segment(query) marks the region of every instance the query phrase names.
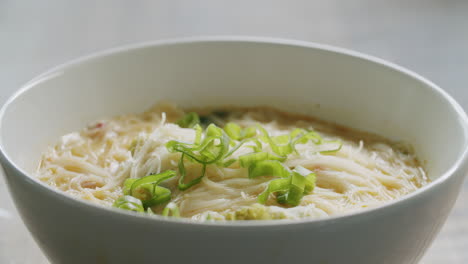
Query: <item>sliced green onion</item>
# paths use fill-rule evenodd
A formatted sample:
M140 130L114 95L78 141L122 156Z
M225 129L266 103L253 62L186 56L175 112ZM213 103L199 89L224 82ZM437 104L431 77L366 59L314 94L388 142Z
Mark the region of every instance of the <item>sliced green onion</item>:
M286 178L273 180L269 183L268 187L258 197L258 203L265 204L271 192L276 194L277 203L286 204L290 206L297 206L300 202L303 196L310 193L314 189L315 185L315 174L301 166L297 166Z
M245 139L255 137L257 133L257 129L254 127L246 127L248 128L244 128L241 133L241 138Z
M242 128L238 125L234 123L230 122L224 126L224 130L228 136L235 140L240 140L242 131Z
M256 138L251 138L247 139L247 141L251 141L255 143L255 145L254 146L250 145L246 147L253 148L251 149L255 152L261 152L263 147L263 146L260 140Z
M165 145L169 152L179 152L184 154L188 157L197 162L203 164L211 164L217 162L228 152L230 140L228 136L218 127L213 124L208 126L205 134L205 138L198 144L190 144L172 140Z
M151 174L145 177L136 180L132 179L127 179L126 181L131 180L129 181L133 183L132 184L130 188L129 195L134 195L138 189L138 188L149 185L153 185L155 187L154 188L161 182L168 179L173 177L176 175L175 171L169 170L165 171L165 172L157 174Z
M178 206L173 203L169 203L163 210L161 214L161 215L166 217L170 216L175 217L180 217L180 211L178 207Z
M191 113L188 113L178 121L177 122L178 125L183 128L191 128L198 124L200 124L200 119L197 113L193 112L189 112Z
M254 127L249 127L242 129L239 125L235 123L229 122L224 126L224 130L229 137L235 140L241 141L241 140L254 137L257 133L257 129Z
M342 143L340 140L336 140L332 141L327 141L323 143L337 143L338 145L335 149L327 150L320 151L321 154L332 154L339 151L340 150L341 150L343 144Z
M274 137L272 138L266 130L262 126L258 125L258 129L259 129L262 135L261 139L270 145L270 147L274 153L278 155L279 156L286 156L292 153L293 151L293 146L291 142L287 136L280 136Z
M158 186L159 183L173 177L177 174L173 171L169 170L159 174L151 174L145 177L138 179L128 179L124 182L124 186L123 191L124 195L134 197L140 201L144 208L167 202L171 197L171 191L164 187Z
M207 127L206 132L206 137L221 137L223 134L223 130L214 124L211 124Z
M288 168L286 167L280 162L276 160L262 160L264 161L259 161L249 166L248 171L249 178L255 178L261 176L270 176L283 177L281 178L287 177L291 174Z
M244 139L237 144L233 146L233 148L229 150L229 152L225 154L226 155L222 158L225 159L229 157L243 145L246 143L251 141L255 143L255 146L247 146L253 148L254 152L258 152L261 151L262 146L261 142L257 139L253 138L246 138L248 139ZM230 162L232 161L227 162L229 165L236 161L235 158L233 162ZM226 162L225 162L222 164L226 164ZM226 165L223 166L227 167Z
M273 193L281 191L287 191L289 188L290 184L290 180L289 178L286 178L282 179L276 179L269 182L268 186L265 190L265 191L260 194L257 199L260 204L265 204L270 194Z
M202 136L203 132L200 126L196 125L194 128L196 131L196 135L194 144L180 142L173 140L170 141L165 145L169 152L179 152L182 154L178 166L180 177L178 187L181 190L185 190L199 183L205 174L207 164L219 163L223 164L226 156L229 150L230 140L229 136L220 128L213 124L211 124L206 128L203 139ZM202 171L200 176L185 184L184 181L186 174L184 159L187 159L194 162L202 164Z
M241 166L245 168L246 168L260 161L269 160L273 160L282 161L286 160L286 157L280 157L268 152L256 152L252 153L245 154L239 157L239 161Z
M201 141L202 135L202 127L198 124L194 126L194 128L196 132L195 140L194 141L194 145L199 145Z
M157 174L151 174L145 177L138 179L127 179L124 183L124 195L116 200L113 206L123 209L141 212L145 211L150 214L154 214L150 207L153 206L163 204L167 202L171 199L171 190L157 185L160 183L175 176L175 172L170 170L161 173Z
M132 196L126 195L119 198L114 202L113 207L114 207L126 210L138 212L144 212L144 209L141 200L138 199Z
M171 192L169 189L159 186L155 186L152 193L152 197L148 200L144 200L142 204L146 207L154 206L155 205L162 204L168 202L171 198Z
M138 180L138 179L133 178L129 178L125 180L123 186L123 194L125 195L129 195L130 193L131 188L134 182Z
M224 167L228 167L237 161L237 159L230 159L228 160L223 162L222 166Z
M305 195L311 193L315 187L316 183L316 174L313 172L299 165L294 168L293 172L301 175L306 178L305 186L304 189L304 193Z
M291 134L291 138L293 139L293 143L294 145L299 144L304 144L308 142L310 140L314 142L316 144L322 144L322 138L317 132L313 131L308 131L301 129L295 129Z
M166 144L168 151L174 153L181 153L178 169L180 175L178 185L179 190L185 190L201 182L206 172L206 166L212 164L227 167L238 161L241 167L248 168L249 179L261 176L267 176L282 177L271 181L266 189L258 198L260 203L265 203L271 193L275 194L278 202L294 206L298 204L304 195L310 193L315 187L315 174L304 168L299 166L292 171L281 163L286 160L288 155L296 151L296 144L306 144L309 140L316 144L323 144L322 138L317 132L296 128L288 134L276 136L271 136L266 129L259 125L252 127L243 128L235 123L229 122L222 129L212 123L203 130L199 124L200 118L194 113L190 113L177 123L182 127L192 127L196 131L194 143L186 143L173 140ZM192 162L202 164L200 176L185 183L186 171L185 164L186 160ZM166 190L154 187L152 192L143 193L141 197L143 201L161 202L167 195ZM255 144L246 146L252 148L253 152L242 155L238 158L229 158L248 141ZM320 151L324 154L336 152L341 148L341 142L335 141L340 144L336 149ZM263 151L262 141L269 145L272 153ZM147 199L148 195L154 198Z
M293 172L291 176L291 181L289 189L285 195L286 201L283 203L293 206L297 206L302 198L304 194L305 185L306 179L305 177L297 173Z
M205 176L206 168L206 164L203 164L202 167L201 176L198 177L194 179L187 183L183 183L186 176L186 170L184 164L184 154L182 154L180 161L179 159L179 164L178 166L180 175L178 183L178 188L183 191L188 189L197 184L201 182L202 178Z

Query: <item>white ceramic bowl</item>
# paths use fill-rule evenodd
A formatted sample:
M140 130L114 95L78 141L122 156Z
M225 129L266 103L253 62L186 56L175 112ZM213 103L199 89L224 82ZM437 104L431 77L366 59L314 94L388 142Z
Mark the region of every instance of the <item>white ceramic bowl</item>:
M52 263L248 263L389 264L416 263L431 243L452 208L467 170L467 117L459 105L438 87L421 77L402 68L375 58L338 48L301 42L252 38L205 38L149 43L104 52L60 66L30 82L9 100L1 112L0 129L1 160L10 191L27 227ZM392 138L412 142L420 158L425 161L432 183L404 198L378 208L322 220L237 222L231 223L194 223L189 221L139 216L125 211L102 207L68 197L39 182L31 176L38 162L41 152L65 133L80 129L93 120L125 113L142 111L161 99L172 100L183 106L224 105L269 105L289 111L305 113Z

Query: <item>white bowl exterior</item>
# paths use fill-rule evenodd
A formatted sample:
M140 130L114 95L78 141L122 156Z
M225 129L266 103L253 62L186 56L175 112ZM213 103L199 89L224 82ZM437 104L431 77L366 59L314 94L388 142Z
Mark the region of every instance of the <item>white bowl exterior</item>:
M460 188L466 166L443 183L436 186L432 189L395 206L379 209L370 213L354 215L317 222L301 222L278 225L202 225L135 217L77 203L71 199L66 199L20 177L15 168L5 164L5 169L11 192L25 223L39 245L52 263L68 263L72 264L91 263L205 263L209 264L230 263L316 263L339 264L343 263L370 264L388 264L417 263L440 229L448 214L455 200Z
M271 105L285 110L311 114L357 128L412 142L421 158L426 161L429 174L436 182L429 188L399 202L367 212L323 221L308 221L274 225L243 224L223 225L192 224L139 217L104 209L65 197L26 176L2 156L2 161L13 198L27 226L49 258L56 263L144 263L152 262L189 263L201 261L205 263L297 263L305 261L312 263L416 263L432 240L447 216L455 200L467 169L465 159L459 167L453 168L455 161L465 153L467 143L465 115L453 101L424 80L386 65L312 45L226 40L210 40L140 47L63 67L29 84L32 88L20 94L6 107L0 129L2 149L21 170L31 172L37 164L41 152L61 135L81 128L89 121L118 114L141 111L162 99L174 101L183 106L224 105ZM450 169L443 179L436 179Z

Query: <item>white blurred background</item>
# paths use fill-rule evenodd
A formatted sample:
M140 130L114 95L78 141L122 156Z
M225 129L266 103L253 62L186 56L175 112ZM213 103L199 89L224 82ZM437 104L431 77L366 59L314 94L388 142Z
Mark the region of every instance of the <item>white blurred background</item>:
M329 44L364 52L399 64L425 76L446 90L468 111L468 1L445 0L394 0L390 1L370 0L345 0L263 1L247 0L225 1L215 0L207 1L187 0L149 1L123 0L113 1L95 0L67 1L63 0L45 1L0 0L0 105L25 82L51 67L77 57L116 46L158 39L206 35L246 35L290 38ZM0 263L11 264L48 263L25 229L15 210L2 177L0 177ZM436 264L441 263L468 264L468 181L462 193L446 225L423 259L421 264Z

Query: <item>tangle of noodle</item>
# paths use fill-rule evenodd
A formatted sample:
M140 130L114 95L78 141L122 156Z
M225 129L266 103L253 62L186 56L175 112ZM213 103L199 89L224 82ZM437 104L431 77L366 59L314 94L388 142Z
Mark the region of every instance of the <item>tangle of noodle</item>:
M287 209L270 199L265 207L257 204L257 197L266 187L272 177L247 178L247 169L237 167L224 168L213 165L207 167L206 175L200 183L185 191L178 191L177 186L177 177L164 182L164 187L172 189L172 202L178 206L182 217L190 217L196 220L205 220L208 216L214 219L229 219L229 215L246 209L259 208L274 218L298 219L304 217L322 217L380 205L414 191L429 182L414 155L410 151L379 137L351 130L310 118L290 115L269 108L234 109L227 116L222 118L218 115L211 115L211 119L221 126L226 122L234 122L242 126L248 126L259 123L272 135L286 134L296 127L314 129L328 140L340 139L343 143L341 150L335 153L324 155L317 152L326 149L333 149L333 146L317 145L311 142L297 145L298 154L291 154L285 164L292 168L299 165L317 173L317 186L311 194L304 196L299 206ZM122 185L125 179L143 177L151 173L158 173L169 169L176 170L180 154L168 152L165 145L169 140L193 142L195 135L194 129L181 128L173 123L184 115L184 111L169 103L162 103L147 112L137 115L126 115L107 120L96 122L80 132L74 132L63 136L55 146L50 147L43 155L36 175L40 180L70 195L104 205L111 206L116 199L122 195ZM200 165L187 163L188 180L192 177L197 177L200 170ZM251 151L248 147L244 146L233 155L237 157ZM210 112L202 109L198 113Z

